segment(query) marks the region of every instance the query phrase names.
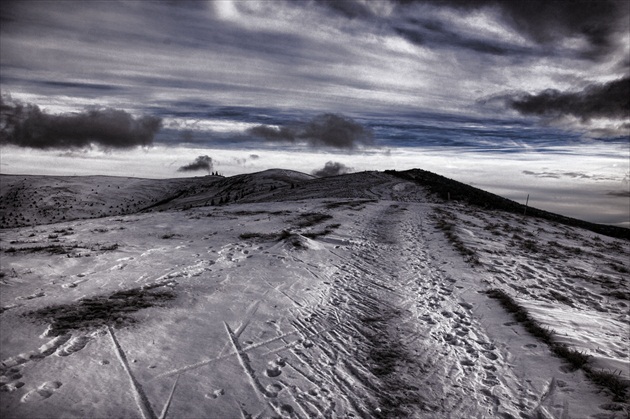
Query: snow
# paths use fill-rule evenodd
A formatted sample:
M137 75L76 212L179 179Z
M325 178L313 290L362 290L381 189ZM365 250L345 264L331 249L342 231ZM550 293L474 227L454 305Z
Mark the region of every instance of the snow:
M157 181L108 180L108 184L128 185L123 194L108 193L106 202L116 208L137 195L164 202L139 212L92 218L80 198L93 190L94 178L69 178L74 221L1 229L0 357L2 374L0 412L3 418L141 417L148 418L317 417L517 418L524 417L627 417L628 407L553 356L547 346L529 334L484 291L501 287L526 307L534 318L555 331L559 340L592 356L595 367L615 371L629 378L628 317L629 242L549 222L434 200L420 186L375 171L320 179L290 171L275 170L225 179L212 177ZM49 187L64 178L22 177L22 186L49 200L57 191ZM438 221L447 217L463 246L473 250L480 263L469 263L450 243ZM229 193L233 199L228 204L211 206L208 201ZM111 317L92 317L91 307L106 307ZM13 189L2 176L2 196ZM61 306L65 317L54 313Z

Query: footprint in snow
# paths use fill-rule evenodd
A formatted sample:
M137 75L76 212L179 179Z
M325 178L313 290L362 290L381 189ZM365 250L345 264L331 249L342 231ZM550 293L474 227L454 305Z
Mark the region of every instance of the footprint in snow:
M46 295L45 294L44 292L41 292L27 296L22 296L16 297L16 300L29 300L42 297Z
M489 387L491 387L499 385L501 383L495 378L488 378L482 380L483 384L484 384Z
M283 417L288 417L292 416L294 412L294 408L290 405L286 404L280 407L280 412Z
M266 375L269 377L275 377L280 376L282 372L281 369L286 365L286 361L282 358L279 358L275 360L268 363L269 366L266 371Z
M55 353L58 356L62 357L71 355L71 354L80 350L84 348L88 342L89 342L90 338L86 336L79 336L71 338L66 344L59 347Z
M497 355L493 352L487 351L482 354L488 359L493 361L498 359L498 355Z
M41 401L48 398L52 396L57 389L62 386L62 383L58 381L51 381L41 384L39 387L28 392L21 398L21 402L24 403L28 402Z
M266 387L266 396L272 398L273 398L277 397L279 392L283 389L282 385L278 383L274 383L269 385Z
M205 397L211 399L216 399L221 396L225 394L225 390L223 389L218 389L210 393L206 394Z
M460 361L460 364L463 366L473 366L475 365L474 361L473 361L469 359L464 359Z
M15 381L4 384L3 383L0 387L0 391L12 392L24 386L24 382L20 381Z
M0 376L0 391L4 391L11 392L16 390L22 387L24 383L18 380L23 377L20 372L20 368L13 367L9 369L6 373Z

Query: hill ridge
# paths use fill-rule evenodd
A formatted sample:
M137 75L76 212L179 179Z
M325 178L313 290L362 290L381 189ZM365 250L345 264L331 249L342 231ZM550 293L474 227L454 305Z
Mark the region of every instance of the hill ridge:
M525 215L584 229L612 237L630 240L630 229L584 221L524 205L492 193L423 169L370 171L320 178L293 170L274 168L259 172L235 175L230 177L210 176L164 179L149 179L111 176L68 176L0 175L0 228L23 227L86 218L126 215L150 211L181 210L204 206L224 205L234 202L247 203L322 198L330 197L343 198L409 200L427 200L426 194L417 191L413 195L388 192L395 186L396 179L413 184L444 202L448 200L461 201L480 208Z

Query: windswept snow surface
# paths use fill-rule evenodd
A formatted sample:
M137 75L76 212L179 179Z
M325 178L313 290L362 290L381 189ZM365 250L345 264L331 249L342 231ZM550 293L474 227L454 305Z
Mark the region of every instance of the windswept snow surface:
M315 181L293 175L270 186L266 182L282 172L249 177L238 186L265 189L244 202L202 207L223 188L208 187L184 194L152 212L2 230L0 353L2 380L0 411L2 418L253 418L257 417L394 418L627 418L627 406L587 380L582 371L573 371L483 292L503 288L568 344L593 356L596 368L615 370L628 379L628 291L630 243L535 219L470 208L458 203L434 201L418 186L382 173L362 173ZM462 246L472 251L464 258L444 233L447 222Z

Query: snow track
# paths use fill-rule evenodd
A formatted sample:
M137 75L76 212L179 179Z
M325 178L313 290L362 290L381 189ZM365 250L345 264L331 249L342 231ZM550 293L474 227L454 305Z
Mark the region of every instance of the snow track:
M428 223L427 212L431 208L393 203L378 211L363 233L362 244L354 249L349 257L342 258L331 294L333 309L342 320L340 331L325 342L337 353L343 355L345 348L354 348L341 364L351 376L360 377L359 382L375 402L358 406L364 416L403 417L498 417L503 413L518 411L509 405L510 395L494 372L502 361L494 346L475 322L470 310L457 299L456 280L446 276L430 255L422 226Z

